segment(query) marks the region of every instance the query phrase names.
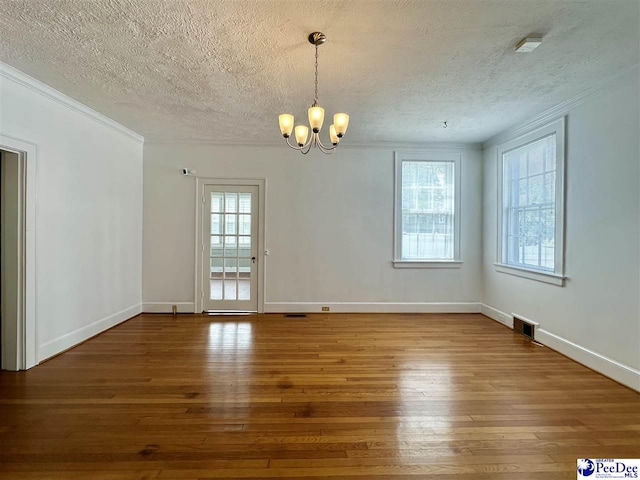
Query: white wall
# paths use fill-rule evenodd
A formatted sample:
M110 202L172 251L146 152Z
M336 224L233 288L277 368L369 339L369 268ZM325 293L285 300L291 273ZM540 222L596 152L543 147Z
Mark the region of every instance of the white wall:
M142 211L142 139L106 118L8 66L0 63L0 135L33 144L37 149L36 256L36 323L39 361L57 353L139 312L141 303Z
M181 176L180 169L186 167L195 169L200 177L258 177L267 179L266 246L270 251L266 266L266 311L321 310L314 302L332 304L332 310L373 311L412 309L419 311L441 308L458 310L469 306L443 306L425 305L434 302L476 302L480 301L481 227L481 153L477 150L464 150L462 165L462 238L461 252L464 263L461 269L394 269L392 265L393 245L394 148L366 149L343 148L330 157L315 151L304 157L284 144L280 147L240 147L146 144L144 155L144 237L143 297L146 311L169 310L162 303L182 303L185 311L193 310L195 259L195 178ZM383 302L388 305L353 305L352 302ZM417 302L423 305L399 305L406 302ZM307 305L288 305L289 302L301 302Z
M483 267L484 303L508 315L513 312L541 323L543 340L551 346L625 383L639 388L640 350L640 212L639 87L638 68L607 84L601 94L571 109L567 115L567 131L565 259L566 287L560 287L496 272L493 265L496 260L497 210L497 156L495 144L486 148L484 155L484 260Z

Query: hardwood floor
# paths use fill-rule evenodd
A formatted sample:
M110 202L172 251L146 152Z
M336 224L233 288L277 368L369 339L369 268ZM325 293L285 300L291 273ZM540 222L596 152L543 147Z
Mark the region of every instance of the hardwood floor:
M139 479L278 478L495 480L576 479L576 458L640 458L640 395L552 351L535 345L480 314L442 315L407 314L349 315L333 314L290 319L279 315L253 316L139 316L25 373L0 372L0 479L86 479L116 480Z

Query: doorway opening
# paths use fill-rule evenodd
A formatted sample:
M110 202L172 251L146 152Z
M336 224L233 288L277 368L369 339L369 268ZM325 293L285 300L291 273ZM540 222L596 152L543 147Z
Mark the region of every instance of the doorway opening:
M17 360L20 340L19 319L22 305L20 300L21 278L22 270L20 266L21 255L20 234L22 223L20 202L22 182L24 174L18 154L0 149L0 368L8 370L18 370Z
M35 317L35 210L36 146L0 134L0 369L16 371L31 368L37 364L37 347Z

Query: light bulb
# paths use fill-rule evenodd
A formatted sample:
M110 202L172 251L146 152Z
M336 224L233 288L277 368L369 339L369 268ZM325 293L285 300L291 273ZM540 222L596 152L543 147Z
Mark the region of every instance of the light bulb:
M311 128L314 133L318 133L322 127L323 122L324 118L324 108L315 105L308 109L308 113L309 123Z
M329 134L331 143L335 146L339 143L340 139L337 134L336 129L334 124L330 125Z
M348 126L349 120L349 115L345 113L338 113L334 115L334 122L338 138L341 138L346 132Z
M294 116L289 114L280 114L279 117L279 124L282 135L287 139L290 135L294 126Z
M296 140L299 146L302 147L306 142L308 134L308 127L307 127L303 125L299 125L295 127L295 134Z

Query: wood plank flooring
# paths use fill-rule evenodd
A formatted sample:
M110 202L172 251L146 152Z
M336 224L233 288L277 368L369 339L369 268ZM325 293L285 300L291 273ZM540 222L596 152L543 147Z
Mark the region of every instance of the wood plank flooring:
M274 478L321 479L538 480L575 479L577 457L640 458L640 395L552 351L536 346L482 315L391 314L361 315L331 314L290 319L279 315L253 316L139 316L25 373L0 372L0 478L9 480L42 479L261 479Z

